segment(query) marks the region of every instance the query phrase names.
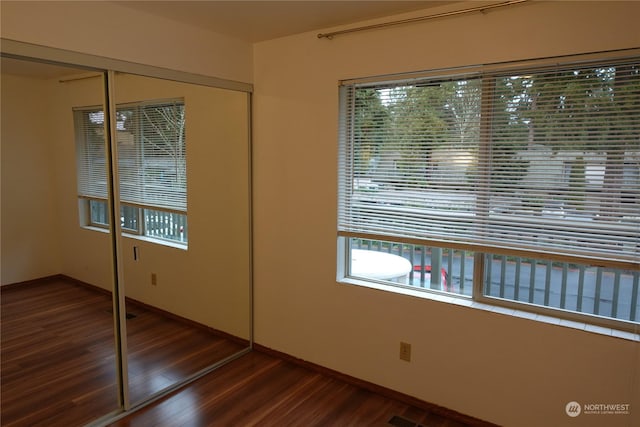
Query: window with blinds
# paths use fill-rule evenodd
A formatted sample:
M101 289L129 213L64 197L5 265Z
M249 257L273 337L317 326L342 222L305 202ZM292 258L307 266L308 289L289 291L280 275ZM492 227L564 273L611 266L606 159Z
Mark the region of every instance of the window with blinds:
M116 136L118 147L118 168L122 227L127 232L186 243L187 186L186 169L185 109L183 100L165 100L116 105ZM104 138L104 114L101 108L75 109L76 139L78 162L78 197L88 203L88 225L109 226L106 212L107 186Z
M640 254L640 59L636 58L519 69L511 64L508 72L495 68L473 72L380 81L355 81L340 85L340 139L338 235L344 238L373 239L454 248L492 254L561 260L637 271Z

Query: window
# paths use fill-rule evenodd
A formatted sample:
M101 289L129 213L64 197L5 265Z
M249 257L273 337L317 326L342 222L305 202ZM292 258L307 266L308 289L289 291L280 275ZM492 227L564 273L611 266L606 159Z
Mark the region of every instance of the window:
M479 301L629 328L640 321L638 301L640 242L640 62L638 58L534 67L484 68L417 74L398 79L348 81L341 85L338 234L341 244L341 277L469 297Z
M123 232L186 244L188 239L187 219L186 153L184 101L180 100L170 100L116 105L116 128L117 132L119 185L121 204L120 218ZM104 141L104 113L100 107L74 110L78 164L78 192L85 225L107 228L109 224L107 212L107 182Z

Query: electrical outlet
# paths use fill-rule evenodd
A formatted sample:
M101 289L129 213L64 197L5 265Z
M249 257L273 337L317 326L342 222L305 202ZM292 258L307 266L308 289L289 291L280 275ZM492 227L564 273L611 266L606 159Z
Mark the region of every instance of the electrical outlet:
M157 277L156 273L151 273L151 285L156 286L157 284Z
M410 362L411 358L411 344L403 342L400 342L400 359L405 361Z

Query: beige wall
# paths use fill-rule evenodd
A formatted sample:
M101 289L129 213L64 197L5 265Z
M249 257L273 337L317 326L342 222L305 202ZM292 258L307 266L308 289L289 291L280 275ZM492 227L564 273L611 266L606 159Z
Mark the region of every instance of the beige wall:
M252 82L252 58L251 45L233 38L141 12L109 1L4 1L0 2L0 34L4 38L151 65L245 82Z
M51 142L47 112L49 99L47 95L49 88L43 80L3 75L0 88L1 96L1 225L1 284L24 281L59 273L61 264L57 227L58 215L51 186L55 179L55 166L51 159L55 152Z
M449 304L336 283L336 223L338 80L349 78L640 46L637 18L640 14L640 2L543 2L461 17L443 19L319 40L314 32L261 43L254 45L255 121L255 318L257 343L482 419L509 426L572 425L563 408L572 400L584 403L631 403L633 416L581 417L580 425L630 426L640 424L640 363L639 343ZM409 364L398 359L399 341L413 343L413 360Z
M76 80L61 84L55 77L47 81L50 95L49 107L46 113L51 124L49 141L54 149L51 160L55 162L55 178L53 190L57 202L56 206L59 219L57 223L60 239L58 243L61 259L61 267L59 272L105 289L112 289L112 265L109 238L108 233L87 230L80 228L79 204L77 196L76 161L76 154L73 107L102 105L103 101L102 76ZM78 76L86 76L82 72Z

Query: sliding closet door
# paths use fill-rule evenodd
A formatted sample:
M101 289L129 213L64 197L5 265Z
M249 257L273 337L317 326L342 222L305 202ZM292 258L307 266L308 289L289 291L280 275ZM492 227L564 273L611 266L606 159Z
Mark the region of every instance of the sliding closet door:
M111 242L106 212L89 203L89 196L105 204L106 193L99 194L106 186L106 147L103 106L103 74L84 70L2 58L1 213L2 258L1 417L3 425L82 425L102 415L119 409L112 296L113 271ZM79 112L87 108L97 110L95 114L83 115ZM91 177L92 186L85 185L81 176Z
M250 184L249 85L231 83L232 90L116 72L46 65L2 58L2 416L3 423L62 425L81 425L128 409L210 371L249 350L251 335L251 249ZM45 48L37 50L50 62L61 58L96 68L99 59ZM104 63L179 80L180 73L108 60ZM33 53L32 47L3 42L3 55L23 57L22 51ZM217 85L226 82L183 74L185 80ZM22 291L35 291L28 298Z
M250 335L250 280L249 107L246 93L116 72L113 86L118 166L119 201L122 232L120 238L122 276L126 303L127 354L129 397L133 405L209 368L248 348Z

